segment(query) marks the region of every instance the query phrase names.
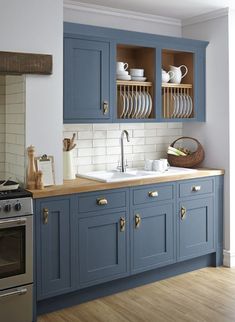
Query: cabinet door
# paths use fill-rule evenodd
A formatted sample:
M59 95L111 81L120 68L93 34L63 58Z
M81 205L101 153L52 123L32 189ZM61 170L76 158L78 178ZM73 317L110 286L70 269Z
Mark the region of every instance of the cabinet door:
M72 234L71 232L70 201L69 197L64 199L51 200L49 199L42 199L36 202L36 212L37 228L36 226L37 240L36 244L37 250L37 296L39 300L54 296L55 295L61 294L71 289L72 285L71 266L71 238Z
M132 227L133 236L132 237L132 271L138 272L165 265L174 261L174 226L173 205L169 203L168 205L158 206L147 208L142 208L134 210L133 214Z
M79 220L79 250L80 280L80 286L86 286L96 284L100 282L110 280L124 275L127 271L127 247L128 225L127 225L125 213L120 212L120 213L99 214L95 217L83 218Z
M109 86L110 79L109 75L110 71L110 51L110 46L108 42L95 41L91 40L81 39L65 38L64 43L64 123L70 123L85 120L87 121L100 119L104 120L109 118L110 114L108 105L110 101Z
M179 218L179 259L184 259L202 255L210 252L214 250L214 221L213 198L209 197L204 199L190 200L180 201Z

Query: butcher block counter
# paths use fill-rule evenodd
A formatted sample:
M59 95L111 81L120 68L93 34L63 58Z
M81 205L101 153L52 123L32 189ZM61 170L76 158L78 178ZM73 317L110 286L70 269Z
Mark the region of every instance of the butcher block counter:
M34 199L55 196L65 195L77 193L96 191L109 189L113 189L129 187L151 184L168 182L175 181L191 179L200 178L211 176L223 175L225 170L215 169L198 169L196 172L177 175L163 176L165 175L152 178L148 178L132 180L128 180L119 182L101 182L93 180L82 178L77 178L73 180L65 180L62 185L55 185L48 187L46 187L42 190L31 190Z

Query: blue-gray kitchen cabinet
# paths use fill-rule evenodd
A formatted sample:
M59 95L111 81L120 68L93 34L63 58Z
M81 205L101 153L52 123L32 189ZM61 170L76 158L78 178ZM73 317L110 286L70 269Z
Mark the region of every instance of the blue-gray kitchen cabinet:
M180 122L205 121L205 76L206 48L209 42L188 39L114 29L71 23L64 23L64 123L97 122ZM119 98L121 92L129 92L134 91L148 91L152 101L152 110L148 117L142 116L134 117L130 111L126 113ZM145 82L132 83L116 81L116 61L128 62L130 68L143 68L149 84ZM188 72L179 85L170 83L162 84L162 68L168 71L171 65L177 66L187 65ZM182 103L180 107L174 102L177 98ZM126 99L126 107L133 104ZM143 108L139 108L143 113Z
M214 233L214 218L213 201L213 197L209 197L205 198L193 200L181 200L179 204L179 210L178 208L179 218L179 256L179 260L183 260L197 256L200 256L215 250Z
M85 122L89 122L93 120L100 120L104 121L110 119L110 43L107 41L91 38L81 38L71 35L64 38L64 107L63 111L64 123L77 123L81 121Z
M135 273L156 268L162 266L175 262L174 240L175 236L174 228L175 226L175 219L172 202L169 204L140 208L133 210L132 224L131 222L132 230L132 243L131 247L132 251L132 273Z
M216 232L222 230L216 223L216 210L215 203L219 196L216 192L216 183L215 178L209 177L208 178L185 180L178 184L178 204L177 208L178 236L178 260L183 260L206 254L215 251L217 247L215 240Z
M73 239L74 235L73 230L74 224L72 221L72 199L68 196L63 196L61 197L56 197L37 199L35 203L36 223L36 269L37 291L37 299L40 300L48 298L68 292L72 290L74 286L73 270L75 265L74 257L72 253L74 252Z
M128 270L129 265L128 260L129 234L129 218L128 207L129 205L128 190L122 189L120 190L111 190L92 193L86 193L78 195L78 213L76 217L78 222L77 243L77 247L79 262L79 287L81 288L125 276L129 273Z

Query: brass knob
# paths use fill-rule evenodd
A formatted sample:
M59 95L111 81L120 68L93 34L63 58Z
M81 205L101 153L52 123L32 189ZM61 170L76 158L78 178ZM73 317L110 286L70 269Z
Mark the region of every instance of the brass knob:
M141 222L141 218L139 214L136 214L135 217L135 227L137 230L140 226Z
M120 220L120 230L121 232L125 231L125 227L126 221L124 217L121 217Z
M49 212L48 208L43 208L43 224L48 224L48 220Z
M182 220L184 220L186 216L187 212L186 208L182 206L181 209L180 213L181 219Z
M108 203L107 199L103 198L98 198L96 201L97 205L107 205Z
M194 192L197 192L201 190L201 186L194 186L190 189Z
M103 104L103 113L104 115L108 114L109 110L109 106L108 101L104 101Z
M158 197L158 191L151 191L148 193L149 197Z

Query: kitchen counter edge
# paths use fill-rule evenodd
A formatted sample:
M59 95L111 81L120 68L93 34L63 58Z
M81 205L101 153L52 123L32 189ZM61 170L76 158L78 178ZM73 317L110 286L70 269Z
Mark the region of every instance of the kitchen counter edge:
M183 180L201 178L211 176L223 175L225 170L213 169L197 169L197 172L182 175L173 175L165 177L163 176L161 177L140 179L118 182L114 182L110 183L81 178L77 178L72 180L65 180L62 185L55 185L48 187L46 187L42 190L30 190L32 193L34 199L57 196L73 194L77 193L88 192L111 189L124 188L143 185L154 184Z

